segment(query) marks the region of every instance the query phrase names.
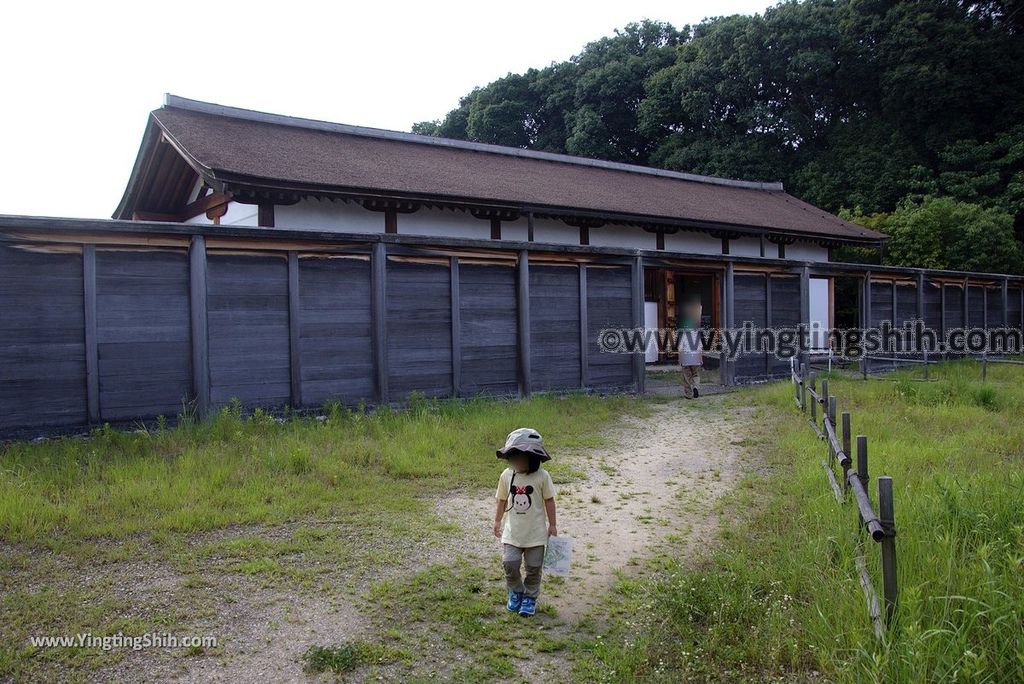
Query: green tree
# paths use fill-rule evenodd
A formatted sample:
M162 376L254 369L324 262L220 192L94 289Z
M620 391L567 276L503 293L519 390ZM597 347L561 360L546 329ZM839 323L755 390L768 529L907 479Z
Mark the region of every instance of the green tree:
M891 265L970 271L981 271L1016 274L1024 272L1024 250L1014 235L1012 215L1000 210L963 202L950 198L926 197L919 201L909 200L902 202L894 212L870 215L848 214L848 219L886 233L890 236L885 252L884 263Z

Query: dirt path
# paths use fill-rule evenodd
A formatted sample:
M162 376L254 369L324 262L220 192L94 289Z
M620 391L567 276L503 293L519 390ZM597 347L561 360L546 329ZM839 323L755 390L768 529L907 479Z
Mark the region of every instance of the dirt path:
M555 609L550 628L568 635L612 587L618 574L636 572L670 535L674 536L673 553L698 551L701 541L713 533L718 520L713 503L733 485L740 473L742 448L735 432L740 418L722 406L726 399L716 395L693 403L680 399L653 404L651 416L628 419L606 433L606 446L585 452L555 453L583 476L559 487L559 533L574 538L574 568L570 578L546 583L542 601ZM105 678L156 681L317 681L320 677L302 672L302 655L311 647L359 640L374 643L382 626L371 618L365 595L373 583L385 577L408 577L432 564L449 565L454 557L486 572L491 581L499 581L498 543L491 535L493 491L455 492L437 511L452 524L443 539L413 545L385 564L365 566L362 578L346 588L320 595L278 586L255 586L244 578L232 577L211 589L207 598L209 608L198 632L220 635L224 648L220 654L196 658L166 658L155 653L131 655L105 672ZM525 678L565 679L564 660L539 658L520 673ZM289 535L292 531L284 528L243 531L248 535Z
M618 573L630 573L638 561L657 552L659 546L670 533L681 538L686 550L693 551L717 528L717 517L710 511L719 497L731 488L741 470L741 448L735 435L734 416L713 407L720 405L723 397L710 397L697 404L679 400L655 406L652 416L629 419L607 434L608 446L595 451L565 455L572 467L585 473L583 480L562 486L557 499L559 534L574 538L574 566L572 575L565 580L566 589L545 597L556 609L558 616L572 622L586 614L612 586ZM493 503L487 494L460 498L456 505L443 510L459 510L457 522L476 539L467 538L467 545L480 550L480 536L487 538L493 518ZM491 538L486 546L490 556L497 557L498 543Z

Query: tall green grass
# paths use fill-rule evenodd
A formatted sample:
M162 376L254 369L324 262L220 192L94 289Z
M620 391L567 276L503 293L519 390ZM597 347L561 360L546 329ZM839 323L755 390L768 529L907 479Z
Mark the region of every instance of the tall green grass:
M501 467L493 454L510 430L527 424L541 430L555 457L550 468L556 477L568 475L558 458L560 450L598 444L601 426L627 411L643 411L643 405L630 397L541 396L525 401L430 401L414 398L408 410L352 411L328 405L325 417L294 417L282 421L261 411L245 416L236 406L224 408L203 423L186 422L172 429L128 431L100 429L87 439L66 438L40 443L15 442L0 447L0 540L31 545L49 546L139 534L204 531L235 524L280 522L306 517L381 521L388 514L422 510L422 501L456 487L493 484Z
M852 505L839 506L831 496L821 465L825 449L794 405L791 384L781 383L745 391L730 401L757 405L759 474L747 476L727 503L732 523L725 528L720 548L695 569L676 561L655 578L623 582L617 603L622 616L604 639L589 644L578 674L604 681L657 681L826 677L836 681L915 682L939 681L1024 682L1024 368L990 366L988 383L982 384L975 365L950 364L932 372L933 382L918 382L904 372L877 382L832 377L829 391L839 398L840 411L851 411L854 433L868 435L871 476L890 475L894 480L900 601L895 626L880 643L874 639L854 564L856 513ZM877 544L866 540L870 571L880 590Z

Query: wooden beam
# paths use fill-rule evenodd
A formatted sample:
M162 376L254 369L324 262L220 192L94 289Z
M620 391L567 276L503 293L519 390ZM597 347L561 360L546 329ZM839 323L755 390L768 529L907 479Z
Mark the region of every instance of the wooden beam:
M665 235L664 231L660 230L656 232L656 250L665 250Z
M461 341L461 315L459 258L453 255L450 259L450 289L451 319L452 381L453 395L457 397L461 395L461 364L462 360Z
M288 292L290 380L291 403L293 408L301 408L303 405L300 330L301 324L301 308L298 252L293 250L288 252Z
M373 352L376 382L376 397L378 404L386 404L389 400L387 348L386 299L387 254L385 242L374 243L371 258L371 305Z
M397 211L394 209L388 209L384 211L385 221L385 233L390 234L397 234L398 230L397 225Z
M731 331L735 329L735 276L734 265L731 261L726 266L723 291L724 296L723 300L724 328ZM731 359L726 359L724 354L720 365L724 374L724 384L729 385L735 384L735 361Z
M637 329L643 328L645 324L644 317L644 288L643 265L642 257L636 256L633 261L632 268L632 313L633 327ZM645 350L633 351L632 366L634 382L637 393L642 395L645 391L645 377L646 371Z
M534 242L534 216L533 212L527 212L527 242Z
M492 240L501 240L501 220L496 218L490 218L490 236Z
M773 325L772 320L772 286L771 273L765 273L765 329L772 329ZM765 357L766 375L769 376L772 374L772 353L765 352Z
M730 255L730 242L729 238L722 238L721 243L722 247L721 248L721 253L724 255Z
M581 387L586 388L589 384L589 337L587 268L586 264L579 264L579 314L580 336L580 357Z
M192 381L193 399L197 416L201 419L208 415L210 400L209 352L207 308L207 261L205 237L197 235L192 238L189 248L189 264L191 343Z
M184 206L178 215L178 220L184 222L191 218L204 214L213 209L227 205L233 198L232 193L214 192L190 203Z
M778 242L778 259L782 259L786 258L786 244L783 242Z
M517 296L518 324L519 380L521 396L528 397L531 391L530 330L529 266L529 255L527 250L521 250L519 254L517 274L518 278Z
M583 225L579 227L579 235L580 245L590 245L589 232L589 226Z
M808 266L803 266L800 272L800 323L809 334L810 327L810 287L809 283L810 277ZM810 369L810 356L809 349L801 352L801 361L806 368ZM784 247L780 243L780 250Z
M96 254L95 245L87 244L82 246L84 311L84 334L88 423L98 423L101 417L99 387L98 345L97 338L97 295Z

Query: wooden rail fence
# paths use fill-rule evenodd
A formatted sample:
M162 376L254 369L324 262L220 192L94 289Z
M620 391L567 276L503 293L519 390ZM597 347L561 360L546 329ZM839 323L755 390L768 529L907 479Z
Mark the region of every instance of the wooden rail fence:
M835 498L840 505L845 504L851 496L858 510L856 562L861 586L867 601L868 609L876 637L881 638L894 621L898 594L897 581L893 489L891 476L877 477L878 501L878 512L873 507L868 490L868 438L863 435L856 435L856 450L854 459L851 441L851 417L849 412L841 412L837 430L837 398L829 394L828 379L823 379L819 390L815 373L808 371L807 366L791 359L791 372L796 404L803 413L809 412L809 424L827 445L827 456L822 465ZM864 532L880 546L884 610L884 624L878 597L869 574L865 557ZM841 469L841 485L836 474L836 465Z

